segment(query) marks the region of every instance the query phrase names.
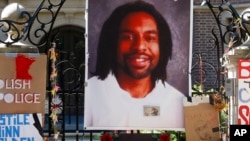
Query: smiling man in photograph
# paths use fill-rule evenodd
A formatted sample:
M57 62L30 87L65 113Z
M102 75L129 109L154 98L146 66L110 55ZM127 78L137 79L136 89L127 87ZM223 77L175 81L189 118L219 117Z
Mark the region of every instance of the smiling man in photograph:
M85 118L84 125L87 130L92 127L95 129L140 129L144 128L151 129L159 129L184 128L183 105L182 101L185 96L171 85L167 83L167 65L172 56L172 39L170 29L168 24L163 17L152 4L142 1L134 1L117 7L103 25L98 44L96 69L91 78L87 80L87 84L85 96Z

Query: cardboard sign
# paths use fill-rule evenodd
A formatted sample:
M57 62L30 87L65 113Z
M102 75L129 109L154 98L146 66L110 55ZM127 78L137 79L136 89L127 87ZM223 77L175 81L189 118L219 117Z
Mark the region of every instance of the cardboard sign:
M0 114L0 141L42 141L43 139L43 131L42 124L41 119L42 121L42 115L41 113L37 114L36 113L34 114Z
M191 102L184 100L184 109L185 121L186 141L199 141L203 140L210 141L220 141L219 126L219 118L218 111L215 110L214 106L209 103L209 97L193 97Z
M46 55L37 55L33 56L30 54L6 54L2 53L4 54L0 54L0 101L0 113L3 114L16 113L14 114L25 113L44 113L45 108L46 82L47 63L47 59Z

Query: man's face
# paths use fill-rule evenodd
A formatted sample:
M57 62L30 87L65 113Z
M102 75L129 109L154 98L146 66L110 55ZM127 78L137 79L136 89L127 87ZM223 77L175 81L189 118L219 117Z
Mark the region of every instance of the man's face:
M143 78L150 75L157 65L159 60L159 42L158 31L156 22L152 16L144 12L136 12L128 15L124 18L121 24L119 31L117 55L118 67L118 72L124 73L129 76L133 78Z

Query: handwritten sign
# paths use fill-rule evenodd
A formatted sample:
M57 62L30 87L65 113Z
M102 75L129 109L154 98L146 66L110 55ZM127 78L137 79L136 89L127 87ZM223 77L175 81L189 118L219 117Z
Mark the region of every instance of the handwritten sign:
M184 116L186 136L186 141L193 141L210 140L215 141L220 139L220 135L218 131L219 123L219 118L218 111L215 110L214 106L209 103L209 97L193 97L191 102L190 102L185 99L184 102Z

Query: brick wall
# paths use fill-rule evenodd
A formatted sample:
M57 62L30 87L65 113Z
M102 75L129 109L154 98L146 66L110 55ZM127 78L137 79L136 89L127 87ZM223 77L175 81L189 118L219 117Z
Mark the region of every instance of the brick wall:
M219 47L220 54L217 54L217 50L213 41L214 38L212 34L212 32L213 28L216 36L219 37L219 33L218 26L214 17L212 13L209 9L207 5L201 6L201 0L193 0L194 5L193 8L193 51L193 56L192 63L194 68L199 69L199 66L197 66L197 61L198 63L199 59L196 55L197 54L201 54L203 62L203 68L205 68L204 74L203 75L204 79L203 77L204 82L203 85L208 88L214 88L219 87L218 81L217 83L218 78L223 79L222 77L217 77L216 70L221 69L218 60L222 55L224 52L221 47L223 44L226 49L227 45L221 43L220 37L218 39L220 47L220 49ZM241 11L248 7L250 7L250 0L228 0L240 15ZM198 82L195 82L197 78L200 79L199 77L200 73L199 71L192 71L192 83L194 84ZM221 3L222 0L210 0L210 3L214 6L216 6ZM223 83L222 81L219 83Z

